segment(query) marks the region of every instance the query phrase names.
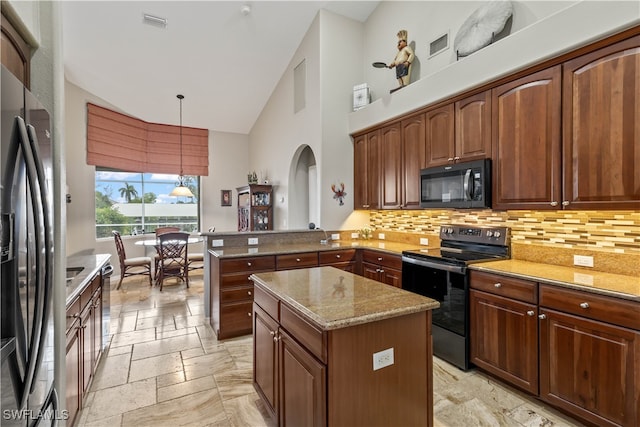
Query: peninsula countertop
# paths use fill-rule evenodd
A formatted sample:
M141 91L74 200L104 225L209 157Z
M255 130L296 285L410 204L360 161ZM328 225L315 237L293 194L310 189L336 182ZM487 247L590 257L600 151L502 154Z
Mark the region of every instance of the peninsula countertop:
M322 330L331 330L434 309L440 306L438 301L388 285L331 267L315 267L309 268L252 274L250 279L288 305Z
M103 267L109 263L111 256L110 254L92 254L90 255L72 255L67 258L67 269L75 269L80 272L74 277L67 280L66 287L66 299L67 307L78 296L90 281Z

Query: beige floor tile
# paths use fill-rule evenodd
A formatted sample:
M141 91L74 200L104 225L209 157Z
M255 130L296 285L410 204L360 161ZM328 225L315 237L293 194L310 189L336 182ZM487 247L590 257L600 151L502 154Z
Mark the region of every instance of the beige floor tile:
M153 341L156 337L155 329L144 329L146 330L137 331L125 332L113 335L111 343L111 346L116 347L127 345L136 344L143 342Z
M252 382L253 373L252 368L248 369L239 369L225 370L225 371L214 375L218 389L223 400L224 401L251 394L255 391Z
M156 327L156 335L157 339L161 339L185 335L190 334L197 334L196 328L192 327L183 327L179 328L167 327L168 328Z
M92 390L99 390L127 383L128 379L131 355L127 352L126 354L110 355L104 358L98 367L92 386Z
M174 399L192 394L203 391L215 389L216 385L213 376L207 376L205 377L201 377L196 379L175 384L164 387L158 387L157 394L158 402L161 402Z
M224 349L215 353L184 360L184 369L187 380L191 380L200 377L211 375L229 370L234 368L234 364L226 349Z
M183 368L182 361L180 353L171 353L132 361L129 376L129 382L139 381L140 380L150 378L154 378L157 376L181 371Z
M171 330L175 330L175 324L174 317L171 315L167 316L149 317L142 317L137 320L135 327L136 330L148 329L158 327L171 327Z
M156 377L157 381L157 388L165 387L176 384L186 381L186 378L183 370L171 373L162 375Z
M223 400L223 404L228 417L232 426L271 427L275 427L276 423L268 417L264 405L256 393L254 392L228 400Z
M195 348L202 348L198 335L194 333L180 336L149 341L134 345L132 357L132 360L136 360L160 355L170 353L174 353Z
M94 422L98 420L118 415L136 409L155 404L156 402L156 384L155 377L141 381L128 383L123 385L96 391L94 399L89 409L86 422Z

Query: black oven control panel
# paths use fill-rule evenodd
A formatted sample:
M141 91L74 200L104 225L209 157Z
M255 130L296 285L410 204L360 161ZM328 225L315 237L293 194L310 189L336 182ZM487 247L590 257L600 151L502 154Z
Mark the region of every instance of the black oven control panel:
M468 242L482 244L487 244L504 246L508 245L510 236L509 227L490 227L478 226L458 225L453 224L441 226L440 233L441 240L451 241Z

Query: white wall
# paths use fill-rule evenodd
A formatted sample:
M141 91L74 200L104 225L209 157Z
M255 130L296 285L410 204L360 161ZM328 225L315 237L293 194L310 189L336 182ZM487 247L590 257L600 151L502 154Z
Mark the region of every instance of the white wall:
M365 48L364 73L365 79L372 87L374 102L366 107L351 114L349 120L349 131L354 132L420 107L437 101L524 68L542 60L556 56L598 39L640 23L640 1L576 1L560 2L514 1L514 14L512 30L510 35L456 62L453 41L461 24L478 6L478 2L402 2L401 6L393 2L383 2L370 16L365 26ZM389 62L394 56L395 35L401 27L408 30L410 40L415 41L418 60L420 64L420 75L412 77L412 84L390 96L388 90L396 86L395 77L392 70L374 69L370 64L375 61ZM428 43L446 27L450 29L450 49L428 60Z

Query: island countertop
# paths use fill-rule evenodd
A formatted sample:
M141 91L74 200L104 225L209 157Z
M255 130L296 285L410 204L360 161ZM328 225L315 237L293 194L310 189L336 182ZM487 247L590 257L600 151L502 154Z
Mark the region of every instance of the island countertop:
M322 330L331 330L434 309L440 306L438 301L344 271L331 267L314 267L309 268L252 274L250 279L298 312Z

